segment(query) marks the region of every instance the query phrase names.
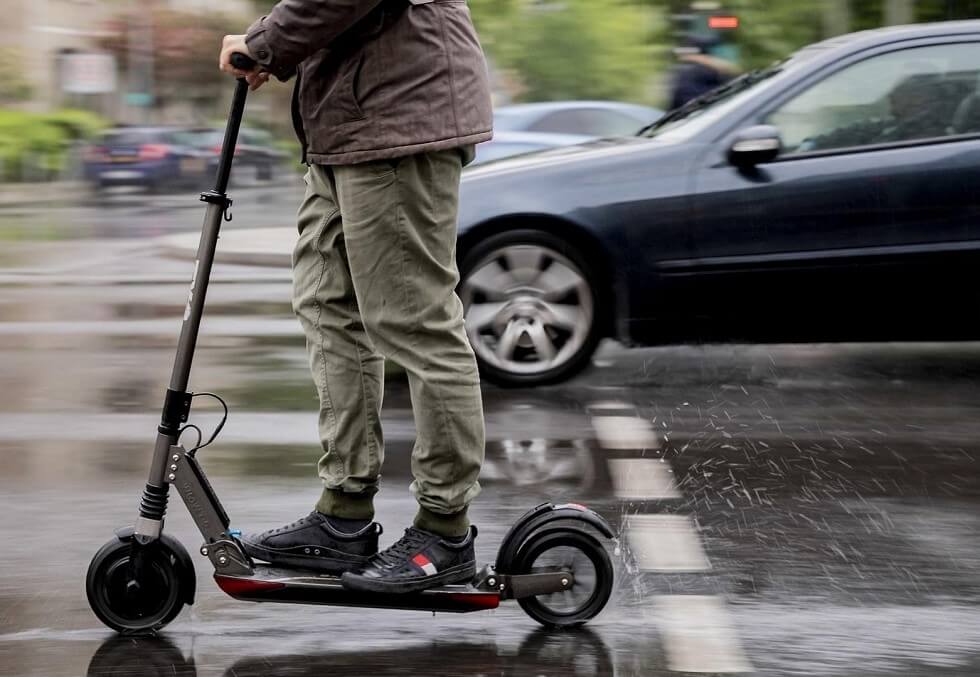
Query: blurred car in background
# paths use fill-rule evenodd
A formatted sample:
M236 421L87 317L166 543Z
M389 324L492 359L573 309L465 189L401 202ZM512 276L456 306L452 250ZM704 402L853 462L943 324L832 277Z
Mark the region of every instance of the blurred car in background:
M494 112L494 139L477 146L476 164L521 154L581 143L600 137L631 136L660 117L663 111L641 105L604 101L568 101L518 104L497 108Z
M209 169L209 154L200 149L189 145L182 139L180 129L164 127L118 127L103 133L100 138L88 147L84 155L84 177L99 191L116 186L135 186L153 190L158 190L201 185Z
M254 178L261 181L272 181L288 154L275 147L273 137L267 131L245 128L239 131L239 138L235 151L235 169L234 178L239 179L248 172L254 173ZM215 128L195 128L182 131L176 136L183 143L209 155L208 172L213 175L216 169L224 135L224 130Z
M980 336L975 316L980 306L980 54L980 20L888 28L842 36L804 48L785 61L742 76L669 113L638 136L598 141L490 163L465 172L461 188L458 252L467 331L485 377L503 385L531 385L563 380L587 363L601 337L615 337L627 345L722 341L852 341L965 339Z

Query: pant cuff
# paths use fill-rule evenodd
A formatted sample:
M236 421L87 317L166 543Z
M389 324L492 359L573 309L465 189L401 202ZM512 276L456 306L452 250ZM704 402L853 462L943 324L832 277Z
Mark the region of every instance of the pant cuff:
M321 513L330 516L347 519L363 519L372 520L375 514L373 502L373 494L344 492L325 488L316 506L316 510Z
M466 535L470 523L466 509L456 513L448 514L436 513L420 506L414 521L415 527L446 537L458 537Z

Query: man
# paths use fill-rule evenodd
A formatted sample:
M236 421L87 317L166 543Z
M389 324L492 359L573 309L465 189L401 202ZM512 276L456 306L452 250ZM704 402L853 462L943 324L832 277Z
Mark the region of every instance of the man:
M711 49L717 44L709 40L690 39L685 47L677 49L678 63L674 70L671 97L670 110L675 109L704 94L724 84L738 74L738 67L724 59L711 55Z
M491 138L492 117L486 62L463 0L283 0L242 34L224 37L219 66L257 89L272 75L284 81L296 75L293 116L308 165L306 197L299 211L299 235L293 257L294 307L306 335L311 367L320 402L319 431L324 452L317 466L325 487L313 513L293 523L243 539L249 555L279 565L307 568L340 575L345 586L358 591L405 593L470 579L475 574L474 537L466 509L479 490L477 480L484 453L484 422L476 361L464 330L455 259L456 225L460 169L473 158L475 144ZM407 372L417 432L412 458L412 491L419 505L414 522L394 545L379 554L373 503L384 455L380 415L385 357L398 362ZM235 51L253 57L261 72L239 72L229 62Z

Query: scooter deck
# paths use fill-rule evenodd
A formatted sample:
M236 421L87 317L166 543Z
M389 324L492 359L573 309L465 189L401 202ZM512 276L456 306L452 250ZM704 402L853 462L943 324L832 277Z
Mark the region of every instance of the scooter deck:
M443 586L411 594L371 593L354 592L344 588L339 577L310 571L278 568L256 563L253 575L236 575L214 574L215 581L224 592L235 599L260 602L279 602L447 612L457 613L493 609L499 607L500 595L494 592L479 590L468 584Z

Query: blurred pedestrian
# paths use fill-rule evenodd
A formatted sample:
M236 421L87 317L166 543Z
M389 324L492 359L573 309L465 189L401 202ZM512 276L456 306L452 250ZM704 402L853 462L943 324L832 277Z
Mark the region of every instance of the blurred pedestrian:
M670 109L677 108L698 97L724 84L740 72L738 67L725 59L715 56L710 53L716 43L709 40L691 38L685 46L676 50L678 61L673 73L672 89Z
M447 0L283 0L242 35L225 36L220 56L220 68L260 88L272 74L284 81L296 76L292 114L308 166L306 195L299 212L299 235L293 256L294 308L306 335L312 371L320 401L319 429L323 451L317 469L325 487L313 513L293 523L243 539L249 555L279 565L309 568L340 575L344 585L352 590L399 593L468 580L475 575L474 537L466 509L479 490L477 479L484 456L484 423L477 365L464 329L462 305L455 292L459 277L454 258L460 169L474 158L474 145L491 137L491 104L486 63L465 2ZM412 491L419 505L414 522L394 545L379 554L373 497L377 491L383 459L383 439L380 421L385 357L397 361L407 372L417 430L412 459ZM246 53L260 64L261 72L240 72L229 63L234 52Z

